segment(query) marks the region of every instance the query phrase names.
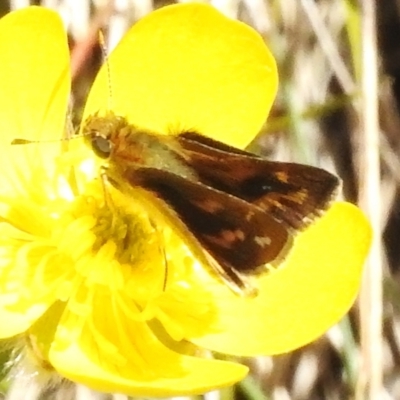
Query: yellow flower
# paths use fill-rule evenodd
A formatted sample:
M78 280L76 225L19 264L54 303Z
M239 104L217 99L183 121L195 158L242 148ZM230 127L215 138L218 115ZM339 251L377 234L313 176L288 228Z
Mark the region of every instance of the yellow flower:
M66 36L59 17L47 8L31 7L9 14L0 21L0 120L2 173L0 177L0 339L21 335L26 338L30 352L65 377L102 391L148 396L198 393L233 384L245 376L247 368L239 364L211 358L208 349L234 355L276 354L289 351L313 340L342 317L352 304L358 289L362 266L370 241L369 226L361 212L349 203L337 203L316 223L296 238L294 247L284 265L278 271L258 277L259 295L255 298L238 297L207 268L199 264L173 229L160 220L150 224L146 208L102 182L94 155L79 139L67 142L55 141L63 136L70 82ZM231 21L209 6L199 3L166 7L147 16L134 26L109 58L112 92L110 97L107 73L102 69L91 90L85 110L85 117L107 108L110 101L113 113L124 116L139 126L166 133L173 127L190 128L239 147L244 147L258 131L268 112L276 92L277 80L275 62L259 35L242 23ZM22 146L10 145L13 138L53 141Z

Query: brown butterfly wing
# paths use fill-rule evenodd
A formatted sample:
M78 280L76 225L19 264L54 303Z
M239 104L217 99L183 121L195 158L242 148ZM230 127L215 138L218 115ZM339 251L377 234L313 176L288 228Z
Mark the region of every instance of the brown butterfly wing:
M176 214L203 248L215 259L228 275L232 276L232 270L245 274L257 272L257 268L284 256L286 251L291 244L292 238L285 227L259 208L241 199L202 184L194 182L165 170L145 167L127 171L126 177L131 184L147 190L172 208Z
M195 170L204 184L244 200L261 208L277 221L284 223L287 227L296 231L305 227L316 217L327 208L337 192L340 182L336 176L322 169L300 164L268 161L258 156L226 145L193 132L185 132L178 136L178 140L183 150L182 155L188 164Z

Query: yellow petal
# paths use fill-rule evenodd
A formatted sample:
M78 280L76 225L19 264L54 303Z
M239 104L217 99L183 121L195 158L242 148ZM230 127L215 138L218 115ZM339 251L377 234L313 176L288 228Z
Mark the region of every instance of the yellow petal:
M129 32L110 56L109 62L112 92L109 91L109 78L103 67L90 93L84 116L109 107L117 114L129 117L130 121L139 126L166 133L184 129L194 129L204 134L240 147L246 146L259 130L267 116L277 89L277 75L275 61L258 33L242 23L228 19L210 5L191 3L161 8L140 20Z
M122 392L137 396L164 396L202 393L218 387L228 386L242 379L247 374L247 367L234 363L200 358L178 353L160 341L159 337L163 337L162 330L159 326L127 319L115 303L115 295L106 288L97 287L93 292L92 302L93 308L84 310L81 306L78 314L75 309L67 308L59 325L49 353L49 360L58 372L73 381L82 383L97 390L108 392ZM179 351L184 350L184 346L175 341L174 348ZM86 309L91 302L85 300ZM154 334L159 330L159 335Z
M69 71L68 64L69 56L66 33L61 20L57 13L45 8L35 7L29 7L19 11L13 12L5 16L0 22L0 54L2 62L0 64L1 85L0 98L0 124L2 136L19 134L22 138L37 139L51 138L55 131L62 132L64 126L69 89Z
M17 171L23 171L28 175L28 170L32 170L39 157L43 159L41 153L48 154L50 160L56 146L47 144L9 146L13 138L24 138L32 140L54 139L63 136L70 82L69 71L69 53L65 31L59 16L49 9L37 7L29 7L8 14L0 20L0 133L0 143L2 150L1 162L4 169L7 173L0 176L0 184L4 189L4 184L9 183L10 177L17 175Z
M248 371L247 367L239 364L208 359L203 359L186 356L180 356L181 366L188 372L179 378L171 379L161 377L148 381L135 381L120 375L118 371L112 372L105 369L90 360L77 344L71 344L71 347L62 352L51 352L51 362L61 374L72 381L82 383L98 391L124 393L134 396L159 396L166 397L176 395L201 394L219 387L230 386L244 378ZM162 359L158 357L158 362L163 363Z
M14 311L11 312L7 310L8 302L6 296L1 296L0 301L0 319L2 323L0 330L0 338L2 339L11 337L21 333L27 330L32 323L39 317L43 314L47 307L47 305L42 304L36 305L27 311L18 313ZM12 298L11 301L15 301Z
M54 156L59 153L59 144L44 144L12 146L11 141L15 138L24 138L35 140L61 137L64 129L69 88L69 55L66 34L59 16L48 8L30 7L9 14L0 20L0 144L2 151L0 159L1 166L0 185L2 189L0 203L2 242L2 249L0 269L0 321L8 321L0 328L0 337L7 337L23 332L45 311L52 301L46 293L35 293L29 285L23 284L31 279L38 282L42 276L38 271L38 264L34 274L27 257L20 257L18 262L16 254L19 247L33 240L32 234L46 231L48 215L37 205L49 196L48 178L54 169Z
M220 307L221 328L219 332L192 340L197 344L220 352L240 355L277 354L289 351L311 342L339 320L351 307L359 288L363 264L370 246L371 236L370 225L360 210L349 203L336 203L324 216L308 229L297 237L295 245L285 264L278 271L265 275L256 281L261 291L255 299L239 298L212 282L204 282L217 292L216 304Z
M66 281L71 270L71 262L67 262L69 257L60 255L51 244L50 240L41 240L28 233L18 229L7 223L1 221L0 226L0 321L8 321L0 325L0 338L6 338L26 331L54 302L59 294L61 285ZM42 221L44 233L49 227L48 220L44 217ZM35 217L31 215L26 217L34 221ZM25 224L28 230L34 224ZM62 264L62 272L56 269Z

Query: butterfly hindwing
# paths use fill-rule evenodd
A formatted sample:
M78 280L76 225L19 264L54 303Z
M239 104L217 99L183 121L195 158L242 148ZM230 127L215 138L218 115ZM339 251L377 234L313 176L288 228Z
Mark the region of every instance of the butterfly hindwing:
M283 256L292 239L285 227L256 206L249 204L243 200L200 183L193 182L168 171L151 168L141 168L134 171L127 178L132 184L148 190L174 210L177 215L196 239L224 269L234 268L240 273L245 273L255 272L258 268Z

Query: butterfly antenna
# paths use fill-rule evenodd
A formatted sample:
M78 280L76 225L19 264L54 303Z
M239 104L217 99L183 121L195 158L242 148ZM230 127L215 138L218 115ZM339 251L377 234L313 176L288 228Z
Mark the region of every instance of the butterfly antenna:
M100 29L98 36L99 34L99 44L101 48L105 65L107 74L107 79L109 95L108 102L108 110L112 110L112 104L113 94L112 90L111 73L109 61L109 59L107 47L105 43L105 38L103 33Z
M28 144L47 143L55 143L66 142L70 140L75 139L82 138L82 135L75 135L71 137L66 137L58 139L44 140L31 140L20 138L16 138L11 141L11 145L24 145Z

